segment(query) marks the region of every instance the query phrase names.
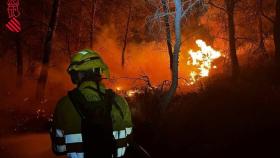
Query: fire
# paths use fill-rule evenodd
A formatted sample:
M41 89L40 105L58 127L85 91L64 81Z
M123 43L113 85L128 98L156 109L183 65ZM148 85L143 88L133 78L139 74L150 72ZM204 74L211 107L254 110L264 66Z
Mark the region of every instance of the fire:
M118 87L115 87L116 92L120 95L126 97L134 97L135 95L144 93L142 90L138 89L130 89L126 90L128 89L124 89L120 86L116 86Z
M116 91L121 91L123 89L120 87L116 87Z
M134 96L136 92L133 90L128 90L126 94L127 94L128 97L133 97Z
M204 41L199 39L200 40L196 40L196 43L200 50L196 51L191 50L188 52L190 56L189 60L188 60L187 64L192 66L196 69L192 71L191 71L189 75L190 75L190 85L194 84L195 82L201 78L203 78L209 76L209 73L212 68L217 70L217 66L216 65L212 66L212 64L213 60L218 59L220 56L221 58L221 52L215 50L210 46L207 45Z

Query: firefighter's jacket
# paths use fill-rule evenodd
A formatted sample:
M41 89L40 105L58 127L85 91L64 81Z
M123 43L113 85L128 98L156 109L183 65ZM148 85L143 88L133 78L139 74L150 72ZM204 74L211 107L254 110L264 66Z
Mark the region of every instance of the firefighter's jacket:
M58 155L64 155L66 154L68 158L84 158L83 145L83 139L81 129L81 118L79 114L68 96L65 96L57 103L53 117L53 124L51 129L52 139L52 143L53 151ZM116 150L112 157L123 157L129 144L128 143L124 143L132 133L132 127L131 114L127 103L125 99L119 95L115 95L114 99L116 104L120 106L117 110L116 106L112 106L111 114L113 125L113 129L112 134L116 141ZM78 88L80 91L88 101L97 101L101 99L99 94L90 88L97 88L95 82L83 82ZM105 93L105 87L100 84L100 91ZM122 114L119 113L121 109Z

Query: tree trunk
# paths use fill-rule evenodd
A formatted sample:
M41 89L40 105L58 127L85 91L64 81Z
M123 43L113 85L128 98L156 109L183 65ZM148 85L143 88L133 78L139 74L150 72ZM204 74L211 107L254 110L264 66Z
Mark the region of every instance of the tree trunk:
M53 0L52 10L50 19L48 27L48 29L44 43L44 48L43 52L42 65L40 75L37 84L36 95L38 99L42 99L44 97L45 87L47 82L48 74L48 69L51 52L53 35L55 31L58 17L59 8L60 4L60 0Z
M229 40L230 56L232 68L232 76L233 78L237 78L239 75L240 70L237 56L236 51L236 47L235 30L234 16L235 0L225 0L226 7L227 11L228 19L228 32Z
M124 43L122 51L122 56L121 60L122 58L121 63L122 67L124 67L125 63L125 52L127 44L128 33L129 31L129 27L131 16L131 11L132 7L131 6L131 2L130 2L129 6L128 19L127 17L126 30L124 39Z
M79 17L81 17L79 20L77 31L78 29L78 35L77 35L78 37L76 45L76 51L82 50L81 49L82 45L81 47L82 32L83 15L83 0L80 0L79 13L80 14Z
M71 45L72 38L73 34L71 31L72 30L67 30L66 33L66 41L68 56L69 61L71 61L72 52ZM69 28L72 28L73 22L73 16L74 15L70 14L69 22L68 26L69 24Z
M17 33L15 42L16 46L16 57L17 73L17 86L20 87L22 86L23 70L23 57L21 49L21 39L19 33L18 35Z
M167 109L170 102L172 98L176 91L178 84L178 63L180 50L181 44L181 27L182 11L181 0L174 0L175 6L175 42L173 56L172 65L173 63L172 70L172 81L171 86L166 95L164 96L162 104L162 111L164 111Z
M168 17L169 9L169 8L166 0L162 0L161 2L163 7L164 15L165 13L164 20L165 26L166 36L166 40L168 49L170 65L170 70L172 71L173 60L173 56L171 38L170 24L169 15Z
M277 0L276 3L276 14L274 22L274 36L275 52L275 56L277 65L280 65L280 0Z
M91 45L90 45L93 50L93 44L94 46L93 42L93 38L95 25L95 21L96 7L96 3L97 5L96 0L92 0L91 9L91 24L90 39Z
M258 20L259 36L259 48L258 48L262 53L266 53L264 52L266 51L264 42L263 29L262 14L262 5L263 1L261 0L257 0L257 16Z

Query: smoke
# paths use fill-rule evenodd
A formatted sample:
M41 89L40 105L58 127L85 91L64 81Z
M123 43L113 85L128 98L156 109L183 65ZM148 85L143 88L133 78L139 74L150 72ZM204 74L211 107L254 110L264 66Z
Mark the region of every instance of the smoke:
M113 25L108 25L110 26L106 26L98 36L93 49L99 52L104 60L108 65L110 69L112 78L117 80L108 84L112 88L118 87L120 86L127 89L145 84L145 82L138 81L140 82L135 83L135 78L139 78L144 75L149 77L151 83L155 86L161 84L165 80L171 80L169 65L169 57L166 42L165 40L157 40L151 41L141 40L141 42L132 41L128 41L127 48L125 54L125 65L123 68L121 65L121 54L123 43L119 41L120 34ZM182 44L180 55L179 64L179 77L187 79L190 71L186 63L187 63L188 51L192 45L187 43L187 42Z
M108 65L110 69L112 78L116 78L118 79L115 85L120 85L127 88L133 86L133 80L128 78L136 78L142 75L146 75L150 77L151 82L155 84L159 84L163 80L169 79L169 58L165 48L166 46L159 42L151 42L141 41L140 43L128 41L127 48L125 54L125 65L123 68L121 65L121 54L123 43L118 41L118 33L113 26L109 26L104 28L97 38L96 42L93 49L99 52L104 60Z

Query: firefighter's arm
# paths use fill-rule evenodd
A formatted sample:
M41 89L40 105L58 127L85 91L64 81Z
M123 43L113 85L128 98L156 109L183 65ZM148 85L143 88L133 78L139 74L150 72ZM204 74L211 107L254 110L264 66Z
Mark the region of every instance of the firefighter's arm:
M52 150L54 154L59 155L65 155L66 153L66 148L64 136L63 123L63 114L64 98L63 98L57 103L53 116L53 120L52 118L50 133L52 145Z
M125 98L119 96L119 102L121 102L123 112L124 116L123 121L124 119L124 123L126 127L126 132L127 138L129 141L130 144L132 141L133 129L133 125L131 116L131 112L128 104L126 100L125 99Z

